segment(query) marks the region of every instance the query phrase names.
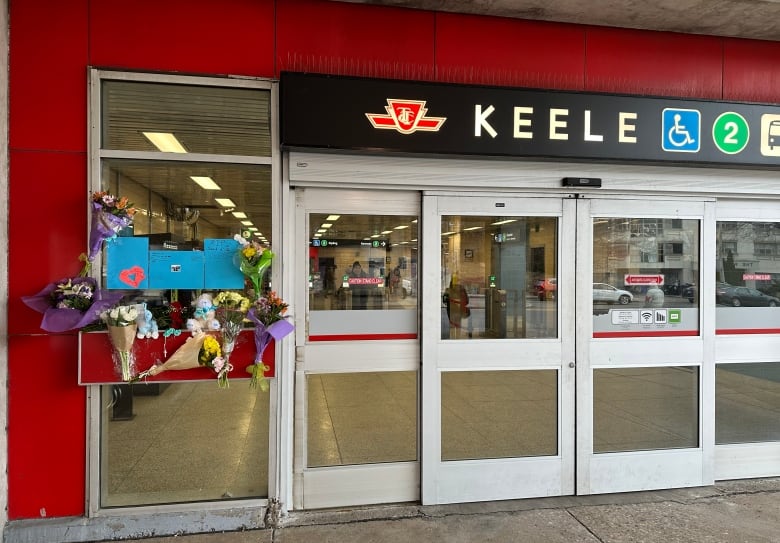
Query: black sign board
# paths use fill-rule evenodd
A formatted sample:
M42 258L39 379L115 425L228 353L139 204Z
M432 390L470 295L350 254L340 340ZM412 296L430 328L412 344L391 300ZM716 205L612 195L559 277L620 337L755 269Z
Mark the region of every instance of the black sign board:
M281 77L281 137L284 148L315 148L390 152L568 159L576 160L660 162L780 168L780 105L767 105L566 92L368 79L284 72Z

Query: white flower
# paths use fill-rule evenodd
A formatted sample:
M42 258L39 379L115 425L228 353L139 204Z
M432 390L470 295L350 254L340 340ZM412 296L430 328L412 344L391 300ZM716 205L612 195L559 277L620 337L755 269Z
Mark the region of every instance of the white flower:
M235 234L234 236L234 240L235 240L243 247L249 246L249 242L245 239L239 234Z
M135 306L122 306L118 309L120 309L121 317L123 321L128 323L136 320L138 316L138 312Z

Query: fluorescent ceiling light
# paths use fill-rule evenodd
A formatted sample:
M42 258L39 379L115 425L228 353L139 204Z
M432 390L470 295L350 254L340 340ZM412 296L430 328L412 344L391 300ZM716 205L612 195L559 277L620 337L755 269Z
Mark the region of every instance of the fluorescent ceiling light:
M214 180L207 176L190 176L191 179L205 190L221 190L221 188Z
M381 234L384 235L391 234L392 232L392 230L385 230L387 231L382 231Z
M450 231L448 232L444 232L440 235L445 236L455 234L455 232L454 231Z
M507 220L500 221L492 223L490 224L492 225L502 225L511 223L516 222L516 219L509 219Z
M320 233L326 233L327 231L327 229L318 229L317 232Z
M244 220L246 221L240 221L242 225L247 226L253 226L253 222L248 220Z
M379 234L375 234L377 235L373 235L369 237L372 238L372 239L380 237L380 235Z
M187 153L187 151L172 133L152 132L142 132L143 135L156 147L162 152L181 153Z
M246 219L247 217L246 213L244 212L239 212L233 212L232 214L235 218L240 219Z
M215 201L221 206L226 208L235 207L235 204L231 199L227 198L215 198Z
M473 227L465 228L464 231L471 231L478 230L482 228L484 228L480 226L477 226Z
M329 215L326 219L326 221L335 221L339 219L340 217L340 215Z
M415 224L419 221L416 219L411 221L414 225Z
M313 236L316 238L318 238L322 236L322 234L321 233L317 233Z
M405 229L409 227L408 225L400 225L396 227L395 226L394 230L400 230Z
M327 229L332 227L332 223L323 223L321 226L321 228L323 228Z
M258 231L258 228L254 227L249 227L248 230L252 232L254 232Z

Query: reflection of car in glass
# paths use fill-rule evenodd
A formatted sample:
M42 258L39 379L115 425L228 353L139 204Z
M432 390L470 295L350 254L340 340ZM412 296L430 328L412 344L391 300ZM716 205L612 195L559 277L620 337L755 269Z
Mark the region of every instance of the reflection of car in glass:
M622 305L625 305L633 301L633 295L629 292L604 283L593 283L593 301L597 302L618 303Z
M743 306L750 306L754 307L761 306L766 306L773 307L780 306L780 299L773 296L769 296L758 290L752 288L740 286L730 286L729 284L728 288L717 288L716 299L717 303L738 307Z
M547 279L536 281L536 294L539 300L542 301L549 299L555 299L556 294L557 290L557 278L547 278Z
M694 284L689 284L682 288L681 297L688 299L689 302L692 303L694 302L696 295L696 288Z

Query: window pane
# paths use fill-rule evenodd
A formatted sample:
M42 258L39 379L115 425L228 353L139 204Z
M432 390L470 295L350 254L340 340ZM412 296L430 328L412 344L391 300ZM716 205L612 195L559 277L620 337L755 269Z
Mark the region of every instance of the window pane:
M698 398L698 367L644 367L632 368L597 369L593 373L594 406L594 452L599 453L609 452L698 447Z
M716 370L716 443L720 444L771 441L780 441L780 362L764 363L718 364Z
M442 461L454 460L557 455L558 448L557 438L558 430L557 370L524 370L518 371L445 372L441 373L442 414L441 425L442 438L441 449Z
M219 389L212 379L203 383L160 384L156 383L102 387L101 507L109 507L267 496L269 416L269 394L260 394L246 386L231 387L229 392Z
M651 334L696 335L699 329L699 309L697 284L699 279L699 221L690 219L627 218L593 218L593 313L594 337L630 336Z
M376 372L372 373L331 374L311 374L307 376L307 466L314 467L408 461L417 461L417 372Z
M270 91L265 90L119 81L104 81L102 87L103 97L103 148L136 151L194 153L271 157L270 106Z
M747 331L773 333L780 327L780 255L780 226L776 223L741 222L718 222L716 232L717 239L716 282L716 328L722 333Z
M309 275L308 279L309 321L308 335L310 340L351 339L374 339L380 336L387 339L411 339L417 337L418 323L418 257L417 246L418 232L416 216L384 215L326 214L318 213L309 215Z
M557 337L558 308L557 285L557 218L551 217L443 216L441 222L441 339L463 340L485 338L544 338Z

